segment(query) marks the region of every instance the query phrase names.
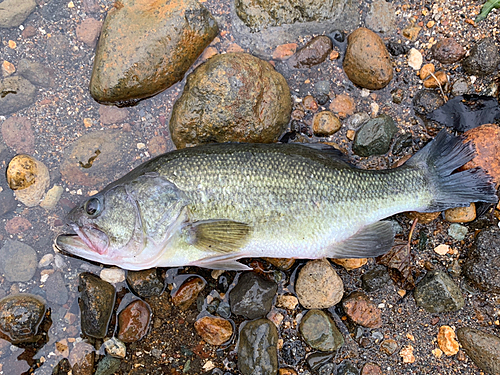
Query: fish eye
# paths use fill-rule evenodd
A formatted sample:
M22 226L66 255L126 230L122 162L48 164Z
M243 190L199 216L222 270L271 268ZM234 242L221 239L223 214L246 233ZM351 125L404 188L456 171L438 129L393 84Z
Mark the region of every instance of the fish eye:
M86 201L84 205L84 209L87 214L88 215L94 217L101 213L101 202L96 198L90 198L90 199Z

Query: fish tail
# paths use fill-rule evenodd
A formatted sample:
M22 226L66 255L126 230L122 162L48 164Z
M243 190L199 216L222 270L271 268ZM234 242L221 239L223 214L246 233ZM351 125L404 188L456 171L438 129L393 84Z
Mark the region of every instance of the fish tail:
M474 202L496 203L497 199L495 187L491 177L480 167L456 172L456 170L474 158L475 152L473 144L469 142L464 142L463 137L450 135L446 130L442 130L435 138L409 160L405 165L421 169L427 175L433 195L433 200L423 212L435 212L454 207L467 206Z

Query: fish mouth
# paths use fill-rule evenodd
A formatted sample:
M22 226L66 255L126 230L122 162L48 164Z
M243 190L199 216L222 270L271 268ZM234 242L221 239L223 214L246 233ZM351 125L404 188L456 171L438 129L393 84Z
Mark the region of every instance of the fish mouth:
M93 254L98 256L102 256L106 254L109 242L107 235L99 229L92 227L81 228L75 225L71 225L76 234L61 234L56 239L56 246L61 250L78 256L87 257L87 258Z

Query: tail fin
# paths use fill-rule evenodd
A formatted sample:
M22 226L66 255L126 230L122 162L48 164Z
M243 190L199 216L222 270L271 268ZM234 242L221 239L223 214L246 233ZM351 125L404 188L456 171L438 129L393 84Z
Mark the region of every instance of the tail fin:
M424 212L441 211L452 207L467 206L473 202L482 202L493 203L497 202L496 190L491 177L480 167L453 173L456 169L464 165L474 157L475 151L473 145L469 142L464 142L462 137L452 135L443 130L435 138L409 160L406 165L418 168L427 171L430 184L433 191L434 200Z

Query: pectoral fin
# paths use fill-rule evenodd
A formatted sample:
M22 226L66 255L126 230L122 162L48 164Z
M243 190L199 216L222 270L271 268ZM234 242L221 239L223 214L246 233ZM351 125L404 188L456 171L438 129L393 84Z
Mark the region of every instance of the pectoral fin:
M244 223L227 220L209 220L205 221L199 221L189 225L184 228L187 239L187 242L201 250L210 252L225 253L232 253L241 249L247 242L251 231L251 227Z
M331 249L327 252L326 256L332 258L358 258L375 257L383 254L390 250L394 241L394 230L392 224L388 221L381 221L364 227L355 234L346 240L342 242L332 245Z

